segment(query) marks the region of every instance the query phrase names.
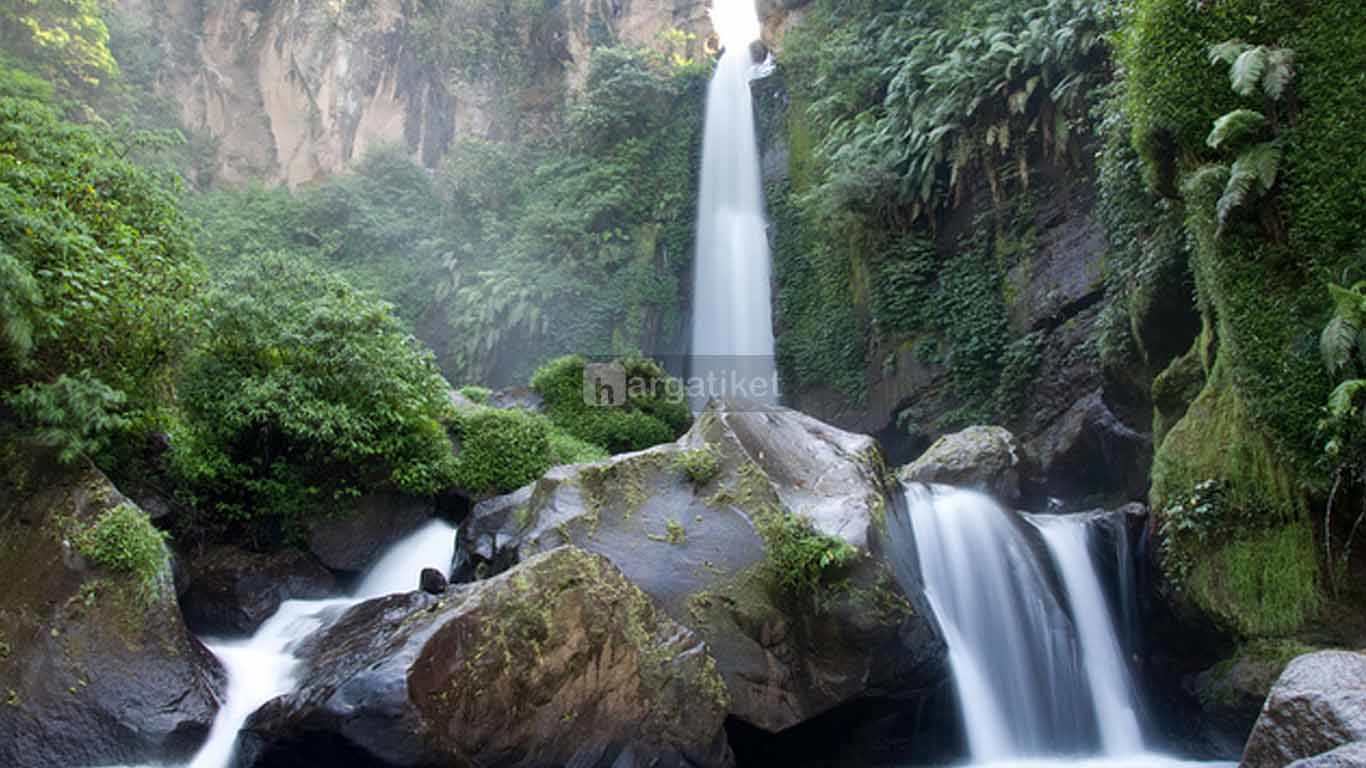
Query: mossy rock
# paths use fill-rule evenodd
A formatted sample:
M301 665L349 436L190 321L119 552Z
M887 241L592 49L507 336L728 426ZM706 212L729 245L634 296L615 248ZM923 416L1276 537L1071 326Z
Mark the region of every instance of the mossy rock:
M719 404L699 416L691 431L677 442L592 465L556 468L527 490L478 505L461 531L456 553L464 574L487 572L568 543L607 557L664 611L705 638L729 689L732 715L774 733L841 704L891 691L907 692L935 682L943 673L943 646L927 617L916 613L895 583L881 549L891 481L875 442L787 410L743 411ZM717 458L717 469L700 478L690 475L685 457L704 450Z
M159 563L150 569L103 566L84 557L76 543L107 513L120 509L125 517L136 508L87 460L63 467L52 451L27 444L9 444L3 451L8 460L0 468L0 582L6 585L0 604L0 690L6 701L0 721L0 765L100 765L175 761L188 757L207 733L217 710L221 673L218 663L184 627L171 582L169 556L163 545Z
M497 764L611 766L630 755L644 764L728 766L732 761L723 726L729 699L716 665L701 638L673 621L606 559L574 547L559 547L531 558L495 578L450 589L442 598L418 592L372 600L352 608L301 647L304 686L257 711L246 725L241 745L256 761L309 759L341 742L351 751L394 765Z
M1312 616L1320 600L1312 532L1307 519L1307 507L1298 481L1272 444L1252 424L1242 398L1225 373L1221 349L1207 382L1181 418L1170 430L1156 452L1150 502L1161 523L1173 513L1172 508L1202 483L1211 480L1222 484L1218 508L1203 537L1172 530L1163 547L1164 569L1195 604L1224 627L1246 637L1290 634Z

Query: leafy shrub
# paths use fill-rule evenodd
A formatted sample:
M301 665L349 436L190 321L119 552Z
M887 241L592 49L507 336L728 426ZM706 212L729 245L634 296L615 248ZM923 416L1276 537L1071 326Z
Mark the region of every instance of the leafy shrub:
M552 451L548 425L543 417L520 409L501 409L480 406L458 410L451 424L451 432L458 445L453 482L456 487L477 496L495 495L517 489L539 478L552 464Z
M766 545L766 567L777 585L791 595L808 595L814 593L828 577L853 562L858 556L858 549L839 538L817 532L808 520L800 516L775 510L768 510L756 516L756 526Z
M134 576L145 595L152 595L169 569L168 553L165 545L166 535L152 524L145 512L130 503L124 503L103 512L90 527L76 535L75 544L82 555L102 567Z
M450 486L455 464L444 424L454 415L446 384L431 359L402 328L387 305L297 258L273 254L250 259L227 277L205 298L205 340L186 368L179 387L185 420L173 438L173 464L180 476L224 512L236 517L281 516L292 519L313 512L315 503L330 496L387 487L424 495Z
M614 453L642 449L673 440L686 431L692 421L681 387L670 386L667 375L655 362L639 358L630 358L618 361L625 373L626 397L624 404L614 407L589 405L584 399L584 374L586 362L582 356L572 355L552 360L537 370L530 385L545 401L547 414L553 423L573 436Z
M113 389L91 376L88 370L72 376L62 374L55 382L29 385L20 388L8 401L18 415L35 428L35 435L42 444L57 448L59 461L71 463L83 455L95 456L107 449L115 436L130 426L130 420L121 413L126 400L122 392Z
M467 385L462 387L458 390L460 394L477 404L487 404L492 394L492 390L486 387L474 385Z
M200 272L175 196L176 182L158 177L123 160L123 150L95 128L64 122L45 104L26 99L0 98L0 364L0 397L19 397L27 414L38 419L32 426L49 430L65 419L64 432L83 437L66 443L74 451L99 449L123 426L150 427L169 398L173 370L189 345L192 299L198 293ZM70 422L98 402L101 414L119 408L128 422L96 417L84 428Z
M679 452L675 458L674 464L677 469L683 472L694 485L699 486L705 485L716 477L720 469L720 460L716 452L708 448L699 448Z
M607 458L611 455L601 447L584 441L553 425L548 425L548 437L550 444L552 463L556 465L563 464L589 463L599 461Z

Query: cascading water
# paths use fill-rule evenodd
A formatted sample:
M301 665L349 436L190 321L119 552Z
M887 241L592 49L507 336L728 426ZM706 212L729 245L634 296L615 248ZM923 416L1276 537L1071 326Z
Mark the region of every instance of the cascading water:
M759 26L752 0L717 0L711 17L725 48L708 88L699 196L694 279L690 377L708 383L706 395L737 395L764 402L777 402L771 310L770 262L753 107L749 83L754 68L749 45L759 36ZM727 382L746 381L742 391Z
M1077 751L1085 747L1095 731L1080 652L1071 623L1022 527L1023 523L981 493L919 484L906 486L905 490L926 596L942 628L949 648L950 662L971 753L976 760L996 760L1027 755Z
M447 572L454 552L456 529L443 521L432 521L391 548L370 570L350 597L322 600L294 600L285 602L249 639L233 641L204 641L224 665L228 682L225 698L205 743L190 763L190 768L226 768L231 762L238 732L249 716L266 702L293 689L296 660L292 652L299 642L321 627L324 622L346 608L368 599L415 589L421 568L435 567Z
M1035 516L1028 518L1039 530L1059 570L1068 598L1079 636L1093 702L1094 714L1099 727L1102 747L1108 754L1127 754L1141 751L1143 747L1132 683L1124 659L1121 644L1110 620L1110 613L1089 553L1088 521L1083 517Z

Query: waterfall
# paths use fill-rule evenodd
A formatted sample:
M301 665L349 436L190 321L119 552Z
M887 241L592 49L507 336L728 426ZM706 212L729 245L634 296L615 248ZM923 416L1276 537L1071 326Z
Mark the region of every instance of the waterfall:
M1102 747L1107 754L1125 754L1138 752L1143 748L1130 675L1125 664L1122 646L1110 618L1110 613L1089 552L1088 521L1083 517L1036 516L1029 519L1040 531L1059 570L1078 631L1093 702L1094 715L1099 725Z
M417 589L419 572L425 567L436 567L445 572L449 569L455 546L455 529L443 521L432 521L392 547L367 573L350 597L321 600L287 600L249 639L229 641L206 639L205 644L220 660L227 674L225 697L205 743L190 763L190 768L226 768L231 762L239 730L253 712L268 701L291 691L297 682L294 677L297 661L292 653L297 644L343 610L364 600Z
M716 0L712 18L725 48L708 87L697 219L692 320L690 375L693 381L706 383L705 396L738 396L762 402L777 402L777 392L771 310L770 262L750 80L753 66L749 44L758 37L759 27L752 0Z
M1022 756L1080 751L1093 741L1096 727L1077 636L1023 521L981 493L915 483L904 487L925 594L949 645L949 660L970 751L975 760L992 761Z

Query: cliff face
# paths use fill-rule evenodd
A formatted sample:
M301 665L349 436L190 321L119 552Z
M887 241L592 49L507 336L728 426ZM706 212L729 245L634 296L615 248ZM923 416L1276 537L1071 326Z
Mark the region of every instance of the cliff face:
M555 5L525 0L477 0L459 3L406 0L228 0L219 4L191 0L117 0L117 11L154 30L162 64L152 88L175 103L184 127L210 140L213 150L199 182L237 184L252 179L296 185L333 174L376 144L403 143L427 167L435 167L458 136L502 140L548 132L556 127L567 95L584 81L592 47L607 44L649 46L664 51L699 47L709 28L702 0L569 0ZM692 38L666 37L675 28Z

